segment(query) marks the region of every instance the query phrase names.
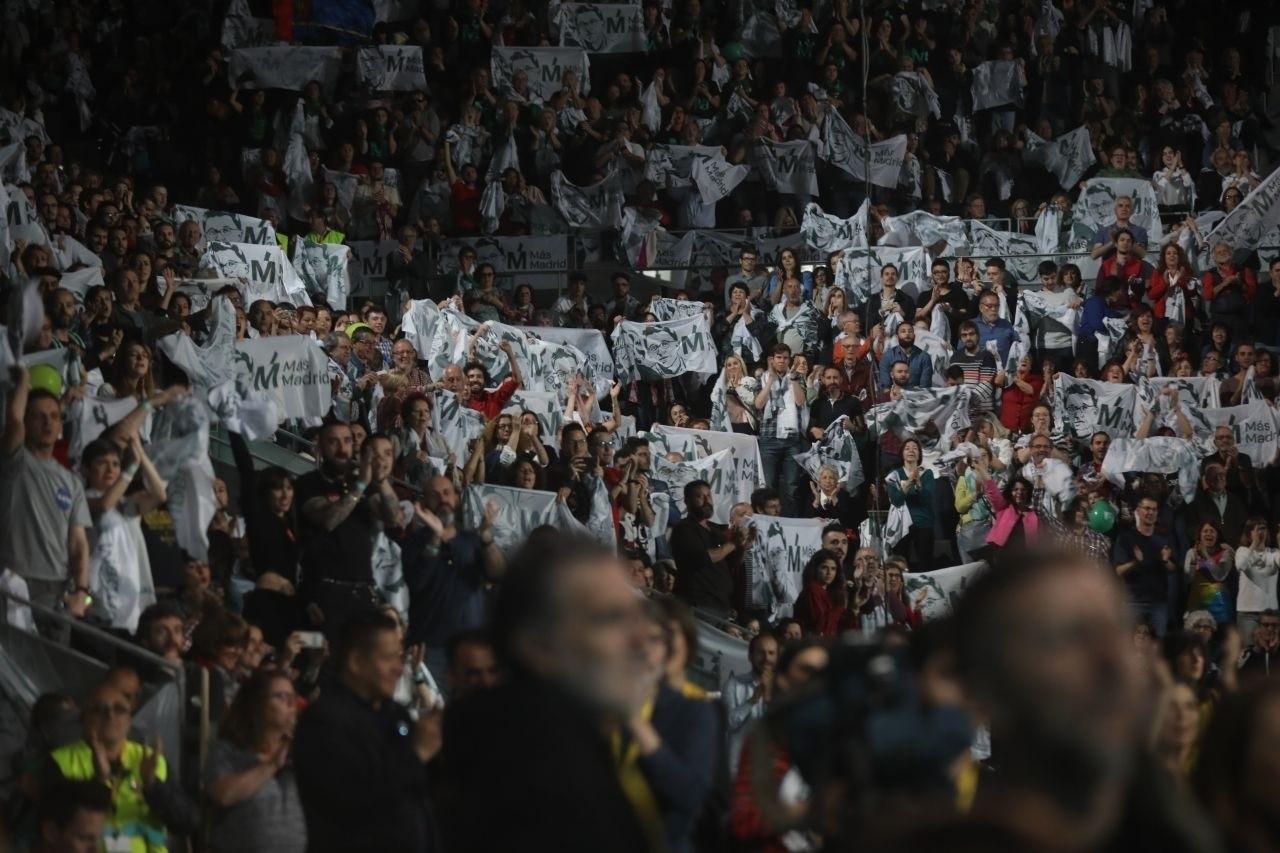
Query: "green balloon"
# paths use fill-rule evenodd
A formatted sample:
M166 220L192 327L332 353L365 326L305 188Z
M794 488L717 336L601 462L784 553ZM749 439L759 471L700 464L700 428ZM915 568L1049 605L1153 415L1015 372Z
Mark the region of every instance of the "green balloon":
M739 59L744 58L746 54L744 47L740 42L730 42L724 46L721 53L728 62L735 62Z
M1096 501L1089 509L1088 518L1089 527L1094 531L1105 534L1111 531L1114 526L1117 515L1115 507L1107 500Z
M47 364L35 364L28 371L30 388L46 390L60 398L63 391L63 382L62 377L58 370Z

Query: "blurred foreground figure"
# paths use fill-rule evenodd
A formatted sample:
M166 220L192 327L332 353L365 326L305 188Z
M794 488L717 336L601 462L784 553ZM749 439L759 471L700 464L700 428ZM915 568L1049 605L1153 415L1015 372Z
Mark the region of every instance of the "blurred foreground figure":
M447 849L458 853L518 850L527 853L586 853L654 850L663 848L662 814L637 810L621 785L607 731L634 716L652 697L653 681L646 677L648 643L641 601L628 582L626 571L611 551L589 542L557 537L527 545L513 560L495 605L493 642L508 679L492 689L478 691L449 706L445 716L443 763L453 797L439 808Z
M969 814L906 834L889 848L896 850L1216 850L1195 818L1195 813L1154 766L1144 747L1145 699L1153 693L1133 643L1131 617L1116 577L1072 553L1029 553L986 572L967 591L955 616L956 666L974 719L991 727L992 754Z

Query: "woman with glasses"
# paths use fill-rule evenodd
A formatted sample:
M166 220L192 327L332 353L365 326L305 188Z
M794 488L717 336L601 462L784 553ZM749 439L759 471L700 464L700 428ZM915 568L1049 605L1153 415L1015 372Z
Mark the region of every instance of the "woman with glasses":
M290 678L280 670L258 670L245 683L222 721L218 738L210 748L205 771L205 790L213 809L210 851L262 852L304 851L307 846L306 827L294 772L290 762L290 748L298 711L297 696Z

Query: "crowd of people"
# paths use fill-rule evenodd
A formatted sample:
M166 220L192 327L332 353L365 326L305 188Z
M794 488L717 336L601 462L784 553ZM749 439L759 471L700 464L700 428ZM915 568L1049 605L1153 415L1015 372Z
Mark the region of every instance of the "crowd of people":
M1259 3L1046 1L667 3L601 7L614 48L581 46L583 5L487 0L314 3L98 4L6 3L0 49L0 270L4 423L0 449L0 580L8 623L98 663L27 704L28 680L5 670L0 685L28 715L27 737L4 771L2 837L17 851L568 850L1274 849L1280 842L1270 738L1280 704L1269 661L1280 648L1280 414L1280 211L1271 182L1280 144L1265 109L1276 10ZM237 246L211 211L269 224L268 247L296 263L314 247L386 244L385 280L269 295L253 266L228 277L212 244ZM278 345L318 366L323 412L277 412L241 380L214 387L212 365L252 359L244 344ZM570 231L594 246L591 266L572 262L558 293L483 253L481 242ZM653 276L655 242L691 228L733 245L728 260ZM289 66L245 66L245 49L335 44L333 72L283 85ZM420 48L422 85L371 90L361 50ZM182 743L161 743L145 703L180 676ZM832 142L843 124L875 151L904 139L892 181ZM1110 193L1078 252L1066 237L1089 184ZM1080 129L1073 180L1035 148ZM811 188L761 151L808 144ZM552 44L591 63L538 78ZM209 423L225 431L231 458L207 459ZM695 333L649 350L646 335L689 323ZM879 247L925 250L924 267L875 255ZM847 230L813 245L815 215ZM572 366L529 355L552 341ZM496 57L526 47L534 72ZM698 177L731 176L711 201ZM1007 252L979 251L980 234L996 233Z

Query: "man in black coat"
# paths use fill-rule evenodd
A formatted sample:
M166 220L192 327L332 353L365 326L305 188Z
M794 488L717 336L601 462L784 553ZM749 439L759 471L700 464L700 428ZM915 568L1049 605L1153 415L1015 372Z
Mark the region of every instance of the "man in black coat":
M661 843L661 826L644 826L622 790L606 730L633 715L647 701L650 685L643 679L645 650L641 604L614 553L586 541L553 537L528 544L513 560L495 605L492 628L495 648L510 677L496 688L476 692L449 706L445 719L442 761L447 797L438 808L447 849L455 853L519 850L523 853L639 853Z
M396 620L381 611L369 610L352 615L343 625L335 655L336 676L298 722L294 751L294 763L307 825L308 851L430 851L438 848L428 803L426 763L440 750L440 714L423 714L416 723L392 697L404 668L403 648Z

